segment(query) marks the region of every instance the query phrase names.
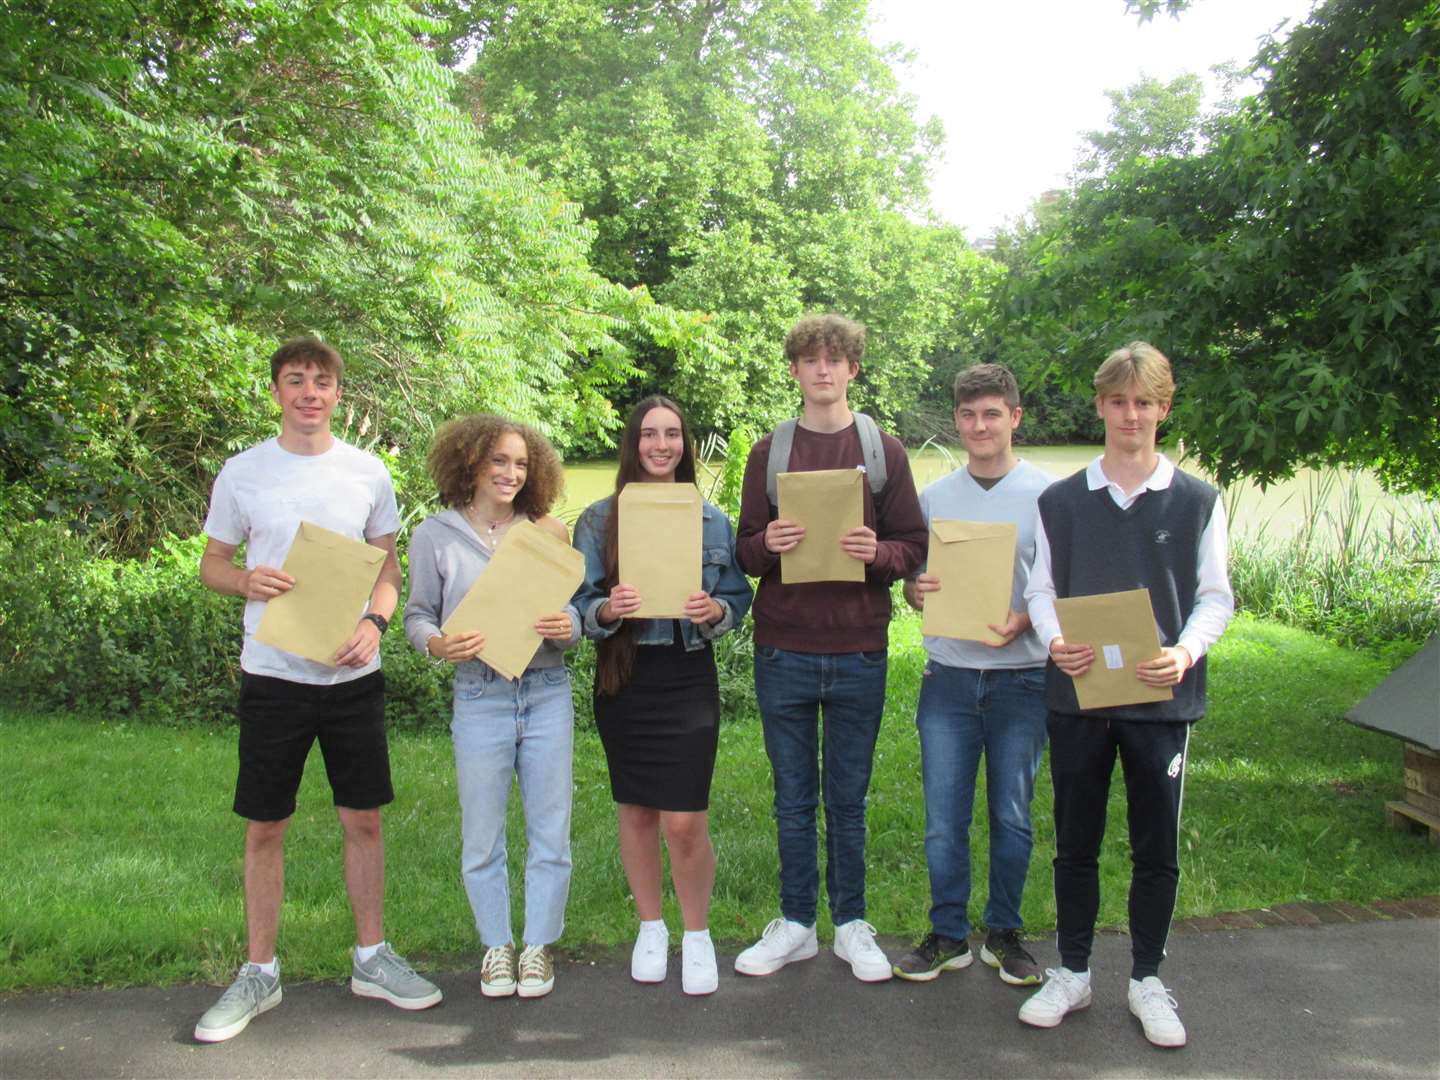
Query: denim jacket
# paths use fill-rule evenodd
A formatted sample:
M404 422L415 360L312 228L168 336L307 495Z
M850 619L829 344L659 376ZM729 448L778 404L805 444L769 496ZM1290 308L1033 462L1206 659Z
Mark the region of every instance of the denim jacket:
M725 614L716 625L697 625L685 619L679 620L686 651L695 651L737 626L748 612L753 596L749 581L737 565L733 527L724 512L707 501L703 503L701 588L723 607ZM585 579L571 603L581 613L584 636L594 639L608 638L619 629L620 621L606 626L598 622L597 613L610 594L605 587L604 545L608 519L614 500L613 496L591 504L576 523L573 544L585 556ZM673 642L672 621L668 619L637 619L636 642L641 645L666 645Z

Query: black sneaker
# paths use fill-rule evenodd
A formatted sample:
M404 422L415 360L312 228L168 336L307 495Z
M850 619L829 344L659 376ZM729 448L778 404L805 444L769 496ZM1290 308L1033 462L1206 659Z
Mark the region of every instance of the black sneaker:
M931 932L924 939L914 950L892 965L895 976L912 981L929 981L937 978L941 971L963 969L973 963L973 954L967 942Z
M1035 959L1024 947L1016 929L992 930L988 934L981 951L981 957L984 963L998 970L1001 979L1008 984L1019 986L1039 984L1042 980L1041 970Z

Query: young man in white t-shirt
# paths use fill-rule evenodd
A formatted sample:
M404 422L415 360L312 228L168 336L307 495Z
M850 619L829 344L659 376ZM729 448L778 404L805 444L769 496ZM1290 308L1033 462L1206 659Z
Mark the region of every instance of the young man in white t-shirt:
M1017 382L1008 367L985 363L964 370L956 377L954 423L968 454L968 464L926 487L919 498L927 525L936 520L1012 523L1017 527L1009 617L990 627L996 641L972 641L926 636L927 660L917 709L926 809L925 847L932 899L931 928L914 950L894 964L895 975L913 981L932 981L943 971L968 967L974 958L968 942L971 875L969 836L980 757L985 757L989 837L988 895L983 917L988 933L980 956L1010 985L1032 985L1042 981L1039 967L1022 942L1020 908L1032 850L1031 806L1036 776L1046 742L1045 648L1032 630L1024 599L1034 549L1036 502L1053 478L1015 455L1012 439L1022 415ZM947 584L927 571L904 584L906 600L918 610Z
M238 1035L254 1017L280 1003L281 991L275 948L283 891L284 839L309 750L318 738L344 836L344 875L357 933L350 986L357 995L382 998L404 1009L423 1009L441 1001L441 992L392 951L383 936L384 859L380 807L393 800L384 723L384 685L378 646L397 602L401 577L395 552L399 518L390 474L376 457L332 437L329 421L340 397L343 363L336 349L310 337L285 342L271 359L271 393L281 412L281 434L229 459L216 479L205 529L209 541L200 564L200 579L212 590L246 598L239 717L239 766L234 811L247 819L244 865L248 960L231 986L197 1024L195 1039L213 1043ZM254 640L266 602L292 589L296 580L279 569L302 520L384 549L388 553L364 614L330 664L317 663ZM246 544L244 568L234 562L240 543Z

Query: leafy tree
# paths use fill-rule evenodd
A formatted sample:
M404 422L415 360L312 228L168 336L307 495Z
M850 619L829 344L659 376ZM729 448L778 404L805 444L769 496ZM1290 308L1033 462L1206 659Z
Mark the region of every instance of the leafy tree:
M313 5L291 0L45 0L17 1L0 8L0 373L0 514L62 517L127 551L142 548L160 532L194 528L219 460L272 425L264 399L264 358L282 335L321 332L345 352L354 435L396 452L401 479L413 477L433 424L452 412L484 406L535 419L564 443L613 423L610 389L633 374L633 342L663 346L686 358L713 348L700 320L597 276L586 261L594 233L563 194L481 144L471 120L451 104L455 79L416 39L441 29L399 0Z
M1000 331L1052 356L1079 387L1107 350L1134 336L1152 340L1176 360L1183 389L1171 427L1222 481L1244 474L1266 481L1288 475L1299 464L1337 463L1373 467L1390 483L1440 492L1440 371L1432 359L1440 313L1440 170L1440 5L1433 0L1328 0L1284 41L1269 41L1255 61L1265 89L1210 125L1206 149L1190 156L1130 157L1069 192L1059 213L1021 239L999 300Z
M833 307L865 320L873 332L860 387L867 407L887 418L914 400L928 374L927 355L948 340L980 270L957 234L917 223L926 206L926 165L941 134L937 123L919 124L889 65L898 57L878 50L867 37L865 0L541 0L523 5L479 0L444 5L451 21L448 54L476 51L462 82L462 101L480 125L487 143L532 165L580 202L595 227L591 261L601 272L624 284L647 286L665 303L708 310L725 343L720 364L698 353L679 358L662 349L645 349L630 395L661 387L684 398L700 426L725 430L742 418L765 426L795 409L794 396L779 360L783 331L804 310Z

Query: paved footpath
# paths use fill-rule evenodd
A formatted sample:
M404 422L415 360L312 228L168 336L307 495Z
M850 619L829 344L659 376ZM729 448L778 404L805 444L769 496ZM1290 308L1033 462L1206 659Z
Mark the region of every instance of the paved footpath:
M560 963L555 993L535 1001L482 999L476 971L438 975L447 1000L435 1009L413 1014L352 996L343 983L286 985L283 1003L228 1043L202 1047L192 1042L193 1023L218 994L213 987L12 995L0 999L0 1076L7 1077L566 1077L804 1077L940 1076L995 1077L1440 1077L1440 919L1405 917L1387 921L1291 925L1174 933L1166 969L1191 1037L1187 1049L1163 1052L1146 1044L1126 1005L1128 937L1101 934L1094 958L1095 1004L1049 1032L1028 1028L1015 1018L1026 991L1006 986L982 963L927 983L859 984L829 950L762 980L735 976L723 954L720 991L707 999L687 999L680 991L676 961L665 985L645 987L630 983L624 957ZM1050 943L1036 942L1041 963L1054 962Z

